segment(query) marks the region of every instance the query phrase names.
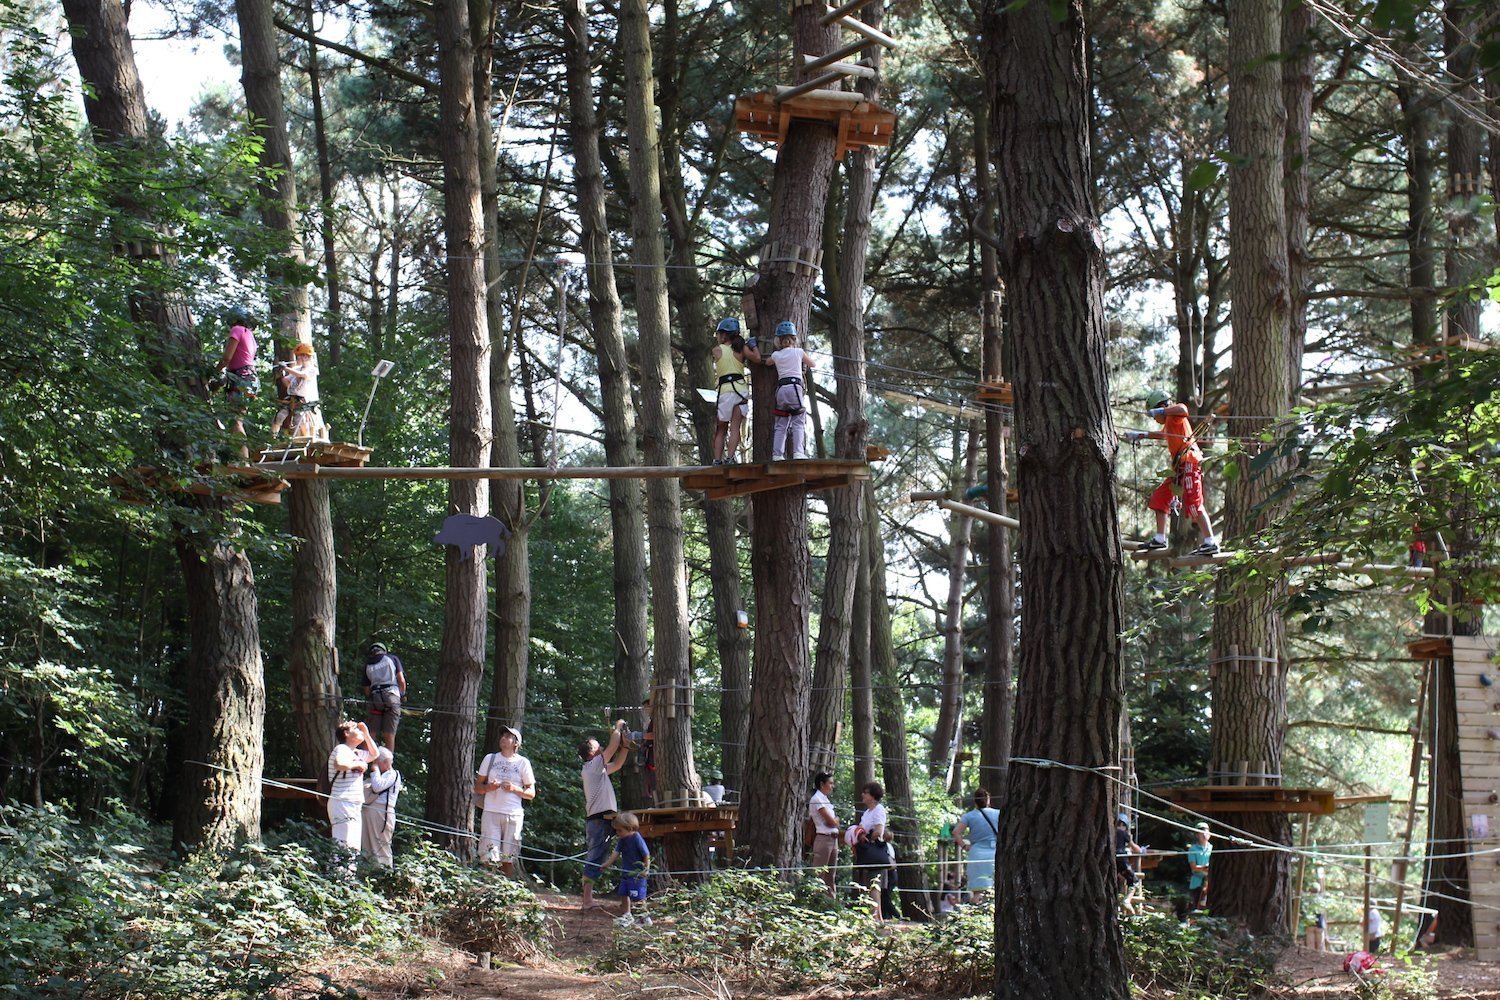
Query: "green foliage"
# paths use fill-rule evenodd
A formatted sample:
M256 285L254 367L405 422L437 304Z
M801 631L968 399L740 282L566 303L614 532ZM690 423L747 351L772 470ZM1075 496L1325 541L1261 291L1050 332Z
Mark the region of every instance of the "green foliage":
M1204 1000L1230 1000L1258 994L1274 982L1273 967L1281 946L1272 938L1253 939L1236 931L1225 921L1203 917L1184 924L1165 914L1152 912L1130 919L1124 926L1127 961L1133 983L1148 996L1188 996Z
M303 965L332 949L360 949L403 944L419 930L431 930L465 946L517 955L536 954L542 946L544 927L540 905L521 884L495 879L427 846L402 853L393 872L353 871L332 841L306 826L293 824L279 842L246 846L228 856L200 855L178 862L168 854L165 835L120 808L76 823L55 807L37 808L0 809L0 990L26 996L260 996L298 974Z

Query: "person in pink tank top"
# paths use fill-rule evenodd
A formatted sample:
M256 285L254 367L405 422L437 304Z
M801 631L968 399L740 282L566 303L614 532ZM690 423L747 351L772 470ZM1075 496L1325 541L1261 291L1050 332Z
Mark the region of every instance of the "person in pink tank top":
M245 435L243 419L244 403L256 398L260 384L253 365L258 350L253 331L253 320L246 310L235 308L226 317L232 325L217 369L224 374L218 375L209 383L212 388L222 387L233 414L232 430L241 436ZM248 451L242 448L242 453L248 458Z

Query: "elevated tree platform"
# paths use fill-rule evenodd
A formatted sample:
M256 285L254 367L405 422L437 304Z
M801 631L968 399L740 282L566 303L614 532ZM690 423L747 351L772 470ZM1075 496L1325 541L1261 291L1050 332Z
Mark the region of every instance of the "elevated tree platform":
M1000 382L983 382L979 384L975 397L977 401L998 403L1004 405L1014 405L1014 386L1008 382L1002 381Z
M842 158L847 151L872 146L889 146L895 125L895 114L853 92L829 90L818 90L794 96L783 96L790 88L783 88L783 93L762 92L738 97L735 103L735 123L737 129L778 145L784 142L792 119L799 119L834 124L838 130L837 158Z
M289 485L284 479L267 473L257 466L199 466L191 479L164 478L160 469L153 467L137 467L122 475L111 477L107 482L116 489L121 499L130 503L147 504L151 492L162 490L215 497L238 502L280 504L280 494Z
M335 467L364 467L372 453L372 449L345 442L328 442L295 439L283 447L269 446L256 454L254 461L259 464L296 462Z
M869 464L853 460L817 459L710 467L698 470L682 478L683 488L703 491L706 499L715 500L780 489L799 488L810 491L848 486L857 481L870 478Z
M704 491L708 499L719 499L762 491L790 488L817 490L844 486L870 477L869 463L859 460L817 459L754 464L715 466L558 467L553 469L533 467L388 467L338 466L300 461L259 463L252 468L255 473L280 480L323 479L444 480L517 480L550 481L574 479L681 479L684 488Z
M1331 789L1293 788L1281 786L1208 785L1204 786L1170 788L1160 791L1161 796L1183 811L1202 814L1263 812L1276 813L1302 813L1316 815L1331 815L1336 809L1335 794Z

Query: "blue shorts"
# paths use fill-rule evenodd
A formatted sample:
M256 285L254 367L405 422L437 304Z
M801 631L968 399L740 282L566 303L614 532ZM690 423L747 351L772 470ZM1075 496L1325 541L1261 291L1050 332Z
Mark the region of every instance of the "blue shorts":
M644 901L647 897L647 879L642 876L626 876L621 879L618 892L620 896L637 902Z

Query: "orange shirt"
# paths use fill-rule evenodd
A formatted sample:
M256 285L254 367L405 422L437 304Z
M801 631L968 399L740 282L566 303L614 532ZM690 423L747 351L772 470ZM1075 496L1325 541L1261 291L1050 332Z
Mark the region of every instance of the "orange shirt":
M1185 460L1201 463L1201 454L1197 448L1190 421L1187 407L1180 403L1173 403L1165 408L1163 430L1151 432L1150 438L1164 440L1175 465Z

